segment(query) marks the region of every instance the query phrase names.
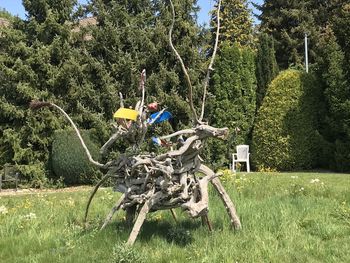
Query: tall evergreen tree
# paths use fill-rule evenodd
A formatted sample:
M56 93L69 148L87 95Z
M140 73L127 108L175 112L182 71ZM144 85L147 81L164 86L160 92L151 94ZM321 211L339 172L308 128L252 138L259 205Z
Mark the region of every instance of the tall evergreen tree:
M259 36L256 60L256 67L257 89L256 95L257 101L257 110L261 105L264 98L269 84L277 75L279 70L278 67L275 55L274 42L273 38L269 36L269 35L265 33L261 33Z
M325 122L323 134L328 141L334 145L334 151L329 160L331 161L330 165L334 168L340 171L349 171L348 158L350 157L350 151L348 146L350 145L350 129L349 125L350 121L350 93L349 82L346 75L345 66L349 63L346 63L345 54L338 43L333 31L330 27L327 27L323 33L318 46L319 52L318 63L318 72L323 82L325 100L327 108L327 112L325 118Z
M102 103L100 94L105 91L95 90L91 81L93 77L92 72L97 73L92 60L85 56L84 50L79 48L73 37L71 15L73 11L73 1L60 2L54 1L28 0L24 2L28 12L28 18L24 21L17 19L11 28L3 29L0 39L1 43L0 60L2 71L0 75L2 85L0 106L1 112L1 133L0 146L1 163L8 162L26 165L23 173L29 177L36 177L39 185L45 181L45 171L48 167L49 154L54 131L67 125L65 121L54 112L45 111L41 114L36 114L28 110L28 104L33 99L53 101L67 109L81 128L89 129L96 126L102 134L106 125L100 115L108 104L106 100Z
M230 130L230 137L228 141L222 142L215 141L210 146L212 151L208 154L213 164L220 167L227 163L230 158L229 154L237 144L248 143L253 124L256 107L256 89L255 66L255 53L249 48L245 47L241 47L237 44L232 45L228 43L224 43L221 49L220 53L214 66L215 70L212 80L212 84L209 91L213 96L208 102L209 121L211 125L218 127L228 127Z
M235 42L243 46L248 46L252 47L254 45L253 28L253 22L250 9L249 11L247 0L230 0L228 1L222 1L221 5L220 16L220 43L226 41L231 42ZM211 21L214 29L216 28L216 12L214 9ZM215 39L215 36L212 37Z
M87 48L94 58L99 61L101 67L108 71L115 81L115 90L124 93L127 105L132 105L140 94L138 93L139 73L144 67L147 72L147 80L146 84L149 102L156 100L164 106L168 107L174 114L174 127L177 128L183 124L188 124L191 116L189 105L186 101L187 95L187 90L184 77L180 65L176 59L169 45L168 36L172 15L168 4L163 1L145 1L139 0L122 2L110 1L92 1L88 11L97 16L98 25L93 34L93 40L87 44ZM176 19L173 34L173 42L181 55L194 83L195 89L195 103L199 107L201 89L199 80L202 73L203 54L198 52L202 40L199 28L196 23L196 14L198 8L195 0L179 0L174 2L176 15Z
M297 66L303 65L304 61L304 36L306 32L309 36L309 54L310 62L314 62L315 56L314 47L317 42L318 31L313 14L310 1L278 0L266 0L263 5L257 7L261 12L259 18L261 21L261 31L271 34L275 40L276 56L278 64L281 69L285 69L292 65Z
M350 3L347 1L342 0L343 4L341 5L340 6L339 11L335 17L334 15L333 24L333 29L335 33L338 42L345 56L345 64L344 62L345 71L347 75L347 79L350 84Z

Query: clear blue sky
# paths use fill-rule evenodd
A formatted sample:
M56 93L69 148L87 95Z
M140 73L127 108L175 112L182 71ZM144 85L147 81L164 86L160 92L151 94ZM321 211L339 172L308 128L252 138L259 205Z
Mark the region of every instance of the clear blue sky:
M22 4L22 0L0 0L0 9L5 9L12 14L17 15L22 18L25 18L25 12L24 8ZM201 8L198 19L200 24L207 23L208 23L209 19L209 12L213 6L214 2L214 0L198 0L198 3ZM262 0L253 0L249 2L254 2L260 4L264 1ZM87 0L80 0L78 1L82 3L87 2ZM254 12L258 12L255 9ZM249 6L253 9L251 5Z

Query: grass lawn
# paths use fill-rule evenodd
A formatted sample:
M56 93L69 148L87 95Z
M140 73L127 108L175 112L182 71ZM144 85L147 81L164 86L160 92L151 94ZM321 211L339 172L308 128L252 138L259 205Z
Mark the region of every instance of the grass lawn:
M231 262L350 262L350 174L302 173L254 173L248 174L240 173L235 178L223 177L224 185L235 203L244 228L238 232L231 231L228 217L222 204L215 192L210 191L210 208L209 217L215 230L211 233L201 223L200 219L190 220L181 211L177 211L180 223L175 223L169 211L156 212L149 216L133 248L126 247L123 242L127 240L130 230L124 223L124 211L119 211L110 224L102 231L97 230L119 195L107 189L100 190L93 201L89 217L89 227L84 230L82 221L86 203L91 189L68 193L51 193L0 197L0 262L85 262Z

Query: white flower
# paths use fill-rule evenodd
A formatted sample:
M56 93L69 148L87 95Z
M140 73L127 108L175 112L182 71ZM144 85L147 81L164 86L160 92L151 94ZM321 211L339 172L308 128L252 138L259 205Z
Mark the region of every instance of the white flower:
M302 187L298 190L300 191L304 191L304 187Z
M291 176L292 179L298 179L298 176Z
M22 217L27 220L36 219L37 218L35 213L30 213L24 216Z
M319 183L321 181L319 179L315 178L316 179L312 179L310 182L311 184L315 183Z
M1 206L0 207L0 214L4 214L4 215L8 213L8 209L3 205Z

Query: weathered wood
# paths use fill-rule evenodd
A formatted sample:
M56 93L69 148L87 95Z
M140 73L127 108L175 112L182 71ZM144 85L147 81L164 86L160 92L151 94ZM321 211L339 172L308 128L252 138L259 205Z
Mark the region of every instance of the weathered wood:
M149 212L160 210L170 209L174 220L178 222L174 209L180 207L192 218L201 217L203 223L208 226L209 231L213 231L208 216L209 203L208 186L210 181L220 195L234 228L239 229L241 224L232 201L226 192L216 174L209 168L202 163L203 161L199 155L205 141L209 138L226 139L228 132L228 128L215 128L203 122L205 102L212 68L218 45L220 21L220 10L221 0L218 1L217 21L218 25L213 53L203 85L203 98L202 109L199 119L193 104L193 88L190 77L182 59L172 42L172 33L175 21L175 9L171 0L170 5L172 13L172 21L169 31L169 44L181 66L188 88L188 98L194 121L195 127L178 131L172 134L160 137L161 140L169 140L177 136L177 143L170 142L172 149L163 154L157 155L153 153L142 154L141 145L144 141L148 128L158 120L167 108L162 109L152 121L148 120L150 108L145 106L145 85L146 71L142 70L140 82L141 97L134 108L139 113L135 121L119 119L113 124L114 132L107 142L101 147L100 152L104 155L117 139L121 138L130 144L128 154L121 155L115 160L102 164L93 159L82 138L76 126L63 109L52 103L40 102L34 102L30 104L35 109L45 106L53 106L66 116L76 132L91 163L102 169L107 173L97 184L90 195L85 212L84 221L86 221L90 205L99 187L109 178L113 178L114 190L122 192L122 195L114 205L102 225L101 230L109 223L115 212L121 209L126 210L126 220L129 225L136 219L127 242L130 246L134 243ZM120 92L120 107L124 108L124 100ZM188 137L185 141L181 135ZM198 176L199 172L204 176Z
M211 182L216 190L218 191L219 195L223 202L228 214L229 215L232 226L237 230L241 229L241 223L236 211L235 207L231 199L227 193L223 186L218 178L214 178Z
M203 227L205 225L207 225L209 231L212 232L212 225L209 219L208 214L201 216L202 223Z
M175 222L178 223L177 217L176 213L174 209L170 209L172 215Z
M172 40L172 32L174 27L175 21L175 11L174 6L172 1L170 0L170 4L172 12L173 17L172 18L172 23L169 32L169 38L168 36L169 43L171 48L175 54L177 59L180 63L182 69L184 73L186 82L189 89L189 94L188 98L190 103L190 108L191 108L194 119L195 122L198 123L198 119L197 114L194 107L193 100L193 89L189 74L188 73L183 61L180 55L174 46Z
M131 232L129 238L127 242L128 245L133 245L140 231L142 225L148 213L153 205L162 197L162 193L161 192L157 192L146 201L142 207Z
M106 174L97 184L94 188L91 194L90 195L86 208L85 213L84 219L84 223L86 223L86 221L88 214L89 208L93 198L99 187L109 178L113 176L114 175L108 174Z
M101 230L103 230L105 227L109 222L112 218L115 212L118 211L121 206L121 205L125 198L125 194L123 194L117 201L110 212L107 216L104 222L104 223L100 229Z
M136 215L137 205L135 205L133 206L128 207L124 210L126 210L126 224L131 226L134 221Z
M217 51L219 41L220 27L220 18L221 4L221 0L219 0L217 10L217 15L216 13L217 19L217 23L216 38L214 47L210 63L208 67L207 73L204 81L203 90L203 97L202 102L201 113L199 118L199 122L202 122L204 116L206 97L207 93L207 89L208 83L209 85L211 71L213 70L213 65Z

